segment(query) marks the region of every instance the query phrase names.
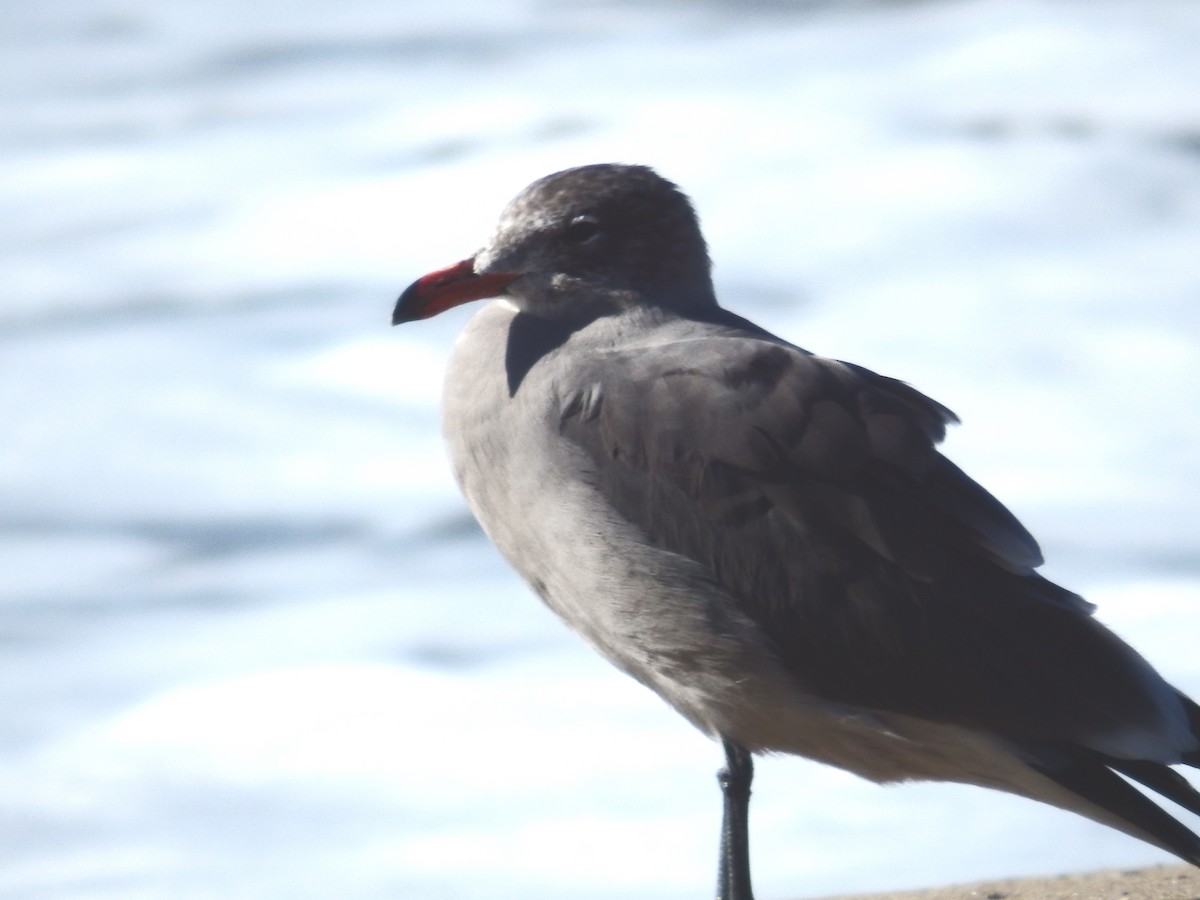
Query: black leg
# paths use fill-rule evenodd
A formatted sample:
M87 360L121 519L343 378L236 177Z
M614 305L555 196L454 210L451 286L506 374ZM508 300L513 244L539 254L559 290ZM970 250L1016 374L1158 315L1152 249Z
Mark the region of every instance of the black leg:
M753 774L753 764L751 754L739 745L728 740L722 740L726 756L726 766L717 773L724 800L718 880L717 900L753 900L750 871L748 821L750 790Z

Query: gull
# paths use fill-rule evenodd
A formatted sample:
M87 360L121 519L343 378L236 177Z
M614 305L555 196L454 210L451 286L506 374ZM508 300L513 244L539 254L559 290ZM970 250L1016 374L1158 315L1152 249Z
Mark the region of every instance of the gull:
M471 257L414 281L396 303L392 324L427 318L469 301L495 298L472 318L456 343L444 387L444 430L455 474L470 508L495 546L546 605L615 666L648 687L725 750L718 900L752 900L747 820L754 753L794 753L882 783L918 780L960 782L1005 791L1078 813L1200 865L1200 839L1129 782L1138 783L1200 815L1200 795L1170 765L1200 766L1200 707L1165 681L1138 653L1093 618L1093 605L1035 572L1043 558L1034 538L1003 505L937 450L954 413L903 382L802 349L718 305L707 250L692 204L676 186L645 166L600 164L559 171L532 183L505 208L488 244Z

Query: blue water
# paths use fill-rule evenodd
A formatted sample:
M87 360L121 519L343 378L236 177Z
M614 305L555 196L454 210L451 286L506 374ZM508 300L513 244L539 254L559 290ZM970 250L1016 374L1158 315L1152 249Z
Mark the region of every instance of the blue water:
M2 898L695 898L711 891L718 816L717 750L642 689L598 661L505 570L460 503L439 445L437 401L445 356L469 309L394 331L386 327L395 295L416 276L473 252L507 199L535 176L584 161L649 162L690 191L704 220L724 302L805 346L907 379L962 415L947 452L1009 503L1044 543L1050 575L1080 591L1178 686L1200 695L1200 403L1200 6L1176 2L677 3L347 2L331 4L166 1L26 3L10 4L0 36L0 276L0 852ZM928 785L883 789L797 759L761 762L754 806L755 871L762 900L1164 860L1156 850L1063 813L971 788Z

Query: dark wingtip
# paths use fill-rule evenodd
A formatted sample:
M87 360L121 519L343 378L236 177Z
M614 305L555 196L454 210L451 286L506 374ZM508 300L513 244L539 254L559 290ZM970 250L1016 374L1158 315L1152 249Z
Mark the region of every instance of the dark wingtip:
M1057 754L1054 762L1041 763L1030 761L1033 767L1073 793L1114 815L1128 825L1131 833L1172 853L1190 864L1200 867L1200 838L1160 807L1114 772L1114 768L1189 809L1195 809L1196 793L1187 782L1164 765L1137 761L1115 761L1079 747L1074 752Z
M1192 734L1200 743L1200 706L1187 695L1177 691L1177 695L1184 708ZM1200 748L1184 752L1181 759L1183 763L1193 767L1200 768Z
M1195 815L1200 815L1200 793L1181 775L1165 764L1140 760L1123 760L1110 758L1106 761L1110 767L1137 781L1177 804Z

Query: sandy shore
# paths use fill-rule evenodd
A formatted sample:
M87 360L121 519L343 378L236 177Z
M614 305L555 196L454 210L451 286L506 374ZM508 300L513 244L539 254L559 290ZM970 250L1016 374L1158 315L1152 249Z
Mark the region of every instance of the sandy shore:
M1111 871L1046 878L1004 880L909 892L847 896L825 900L1200 900L1200 870L1189 866L1171 866L1125 871Z

